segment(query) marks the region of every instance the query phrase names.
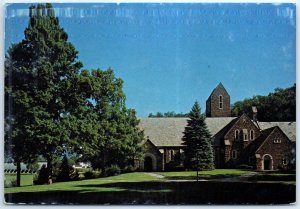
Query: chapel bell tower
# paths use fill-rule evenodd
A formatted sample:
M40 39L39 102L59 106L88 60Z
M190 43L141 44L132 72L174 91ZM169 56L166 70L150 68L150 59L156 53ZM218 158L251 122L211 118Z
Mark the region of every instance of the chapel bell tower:
M228 93L222 84L223 83L219 83L217 87L213 90L206 102L206 117L231 117L230 102L230 97Z

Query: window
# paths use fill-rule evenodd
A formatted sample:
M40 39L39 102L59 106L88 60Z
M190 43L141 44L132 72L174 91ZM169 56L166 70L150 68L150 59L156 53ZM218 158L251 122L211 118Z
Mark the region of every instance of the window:
M254 130L251 130L250 133L250 140L254 140Z
M282 159L282 164L285 165L289 164L288 163L287 159L285 158Z
M243 139L244 141L248 141L248 133L247 129L243 129Z
M278 144L281 143L281 139L275 138L274 141L274 143Z
M235 130L235 140L239 140L239 130Z
M223 109L223 99L222 95L219 95L219 108L222 109Z
M238 151L234 150L232 152L232 159L236 159L237 157L237 152Z

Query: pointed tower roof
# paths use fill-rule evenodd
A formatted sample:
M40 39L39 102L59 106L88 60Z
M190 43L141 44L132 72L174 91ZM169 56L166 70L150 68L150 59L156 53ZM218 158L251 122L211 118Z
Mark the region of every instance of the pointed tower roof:
M216 90L221 89L222 89L229 95L227 91L223 85L221 81L213 90L208 98L208 99L211 98L211 97Z

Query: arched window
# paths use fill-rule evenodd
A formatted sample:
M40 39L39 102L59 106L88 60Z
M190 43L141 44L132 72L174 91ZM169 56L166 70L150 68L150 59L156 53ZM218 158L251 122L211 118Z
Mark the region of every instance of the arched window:
M232 159L236 159L237 157L237 152L238 151L234 150L232 152Z
M242 131L243 135L242 133L243 139L244 141L248 141L249 137L248 134L248 130L246 129L242 129Z
M221 95L219 95L219 108L222 109L223 109L223 96Z
M239 130L235 130L235 140L239 140Z
M254 130L250 130L250 140L254 140Z

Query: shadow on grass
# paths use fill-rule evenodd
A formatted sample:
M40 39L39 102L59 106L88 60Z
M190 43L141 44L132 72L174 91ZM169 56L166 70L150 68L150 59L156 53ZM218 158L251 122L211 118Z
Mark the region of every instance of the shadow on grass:
M253 176L247 178L247 180L252 181L296 181L296 175L294 174L277 175L264 174L261 174Z
M58 191L36 192L29 192L5 194L5 199L7 203L52 204L286 204L294 202L296 198L295 185L286 185L277 183L273 184L263 183L222 182L212 181L206 182L123 182L100 184L83 185L81 191ZM120 188L125 191L95 191L96 188Z

